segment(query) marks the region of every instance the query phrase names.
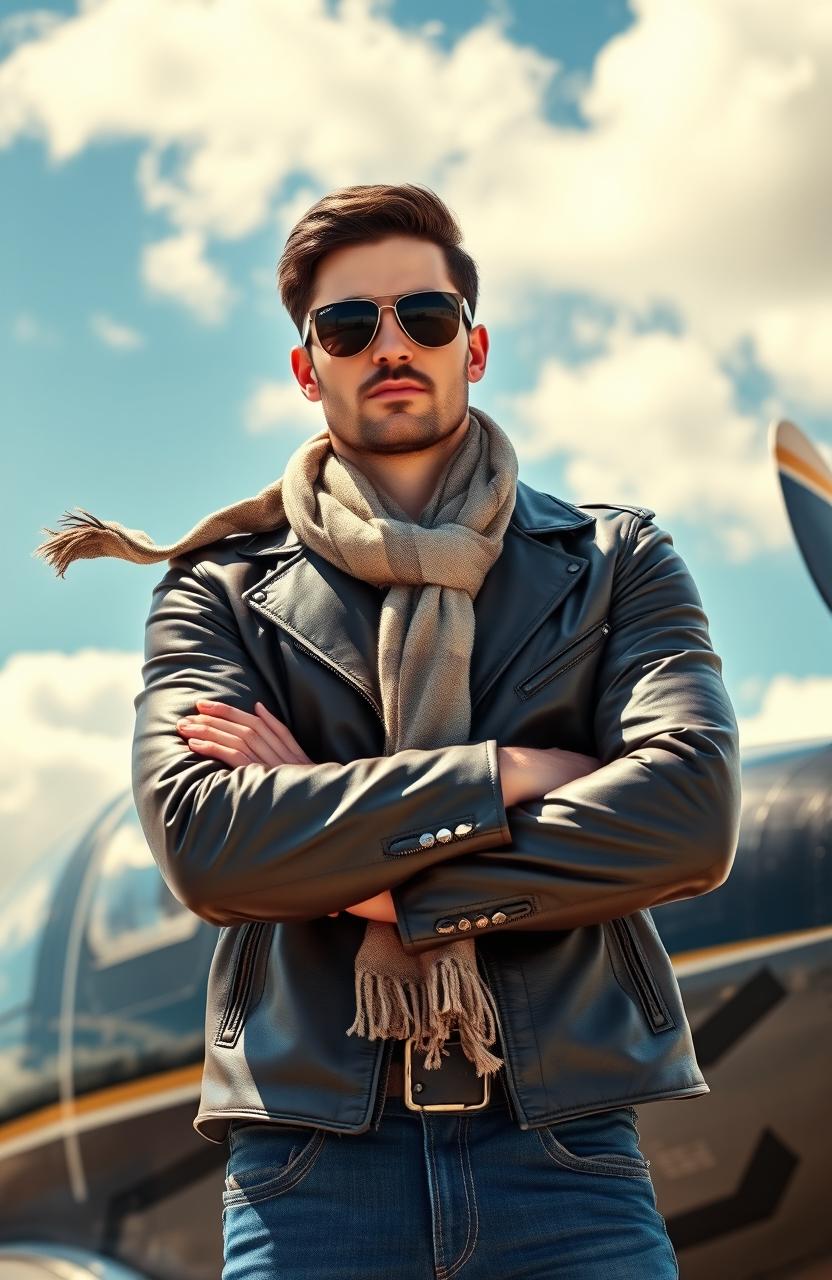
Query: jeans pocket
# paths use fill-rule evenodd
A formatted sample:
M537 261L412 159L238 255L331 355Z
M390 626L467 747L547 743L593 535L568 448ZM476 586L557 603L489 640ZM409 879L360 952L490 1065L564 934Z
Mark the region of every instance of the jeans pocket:
M222 1195L223 1208L252 1204L274 1196L283 1194L299 1184L308 1175L321 1152L327 1132L321 1128L283 1124L267 1121L231 1126L229 1134L229 1156L226 1166L225 1188Z
M624 1177L639 1177L650 1178L650 1162L641 1152L633 1107L626 1106L570 1120L553 1123L534 1130L547 1155L558 1167L584 1173Z

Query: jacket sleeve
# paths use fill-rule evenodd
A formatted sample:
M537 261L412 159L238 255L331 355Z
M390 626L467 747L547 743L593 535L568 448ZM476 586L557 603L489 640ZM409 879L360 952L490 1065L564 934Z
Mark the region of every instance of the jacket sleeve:
M537 799L508 807L510 846L467 852L441 866L421 869L391 891L402 942L407 952L418 953L443 941L449 925L464 917L473 923L471 934L510 930L561 930L598 922L711 890L727 879L737 846L741 798L738 729L697 588L669 533L638 515L631 524L614 575L610 613L611 629L595 682L594 733L600 768Z
M246 652L230 603L186 556L176 557L154 591L146 626L142 690L136 695L131 773L132 791L142 829L165 881L178 900L211 924L226 925L253 919L282 922L315 918L373 896L405 880L417 858L423 866L473 850L508 842L509 831L497 776L496 739L430 750L406 749L392 755L340 763L229 766L191 751L175 726L181 716L195 712L196 698L206 697L253 713L256 699L272 709L285 705L285 691L267 686L255 659ZM424 849L419 836L444 828L454 834Z

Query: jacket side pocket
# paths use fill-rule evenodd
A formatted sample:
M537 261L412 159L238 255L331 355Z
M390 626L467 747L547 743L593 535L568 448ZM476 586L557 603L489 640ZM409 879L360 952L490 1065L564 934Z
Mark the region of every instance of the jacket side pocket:
M618 951L651 1030L657 1033L676 1026L675 1022L651 971L648 961L637 935L635 924L631 916L605 922L612 932Z
M231 963L232 974L226 996L225 1004L214 1041L217 1046L232 1047L236 1044L248 1013L254 1002L252 998L256 985L259 989L256 998L261 994L265 973L264 966L259 963L267 949L264 944L267 939L270 943L274 928L274 923L263 921L249 921L241 926L234 954Z

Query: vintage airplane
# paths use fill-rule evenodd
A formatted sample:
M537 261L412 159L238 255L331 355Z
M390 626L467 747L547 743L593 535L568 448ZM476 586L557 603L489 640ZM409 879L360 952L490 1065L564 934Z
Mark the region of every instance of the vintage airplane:
M216 1280L222 1265L220 1209L227 1148L207 1144L192 1128L201 1077L205 984L218 931L182 906L168 891L150 854L128 789L111 801L88 829L70 831L17 884L0 909L0 1280L33 1280L48 1276L76 1280ZM655 909L655 922L676 969L710 1096L639 1109L642 1143L685 1280L796 1276L810 1259L832 1255L832 1217L827 1206L832 1166L832 1117L827 1092L832 1046L832 746L832 737L745 750L740 841L732 873L719 890ZM772 444L791 525L819 591L832 608L832 472L795 425L781 421L772 432Z

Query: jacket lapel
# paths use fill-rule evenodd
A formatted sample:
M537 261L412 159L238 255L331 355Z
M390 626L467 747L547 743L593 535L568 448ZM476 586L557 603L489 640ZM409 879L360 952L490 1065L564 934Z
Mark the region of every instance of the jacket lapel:
M589 561L563 549L559 539L547 536L593 524L595 517L570 504L533 489L518 479L515 508L504 538L502 551L474 601L475 638L471 662L472 710L487 693L513 657L581 579ZM268 571L241 596L250 608L281 628L368 697L382 719L374 665L383 591L344 572L298 541L293 531L284 527L272 534L259 534L240 540L239 555L267 559Z

